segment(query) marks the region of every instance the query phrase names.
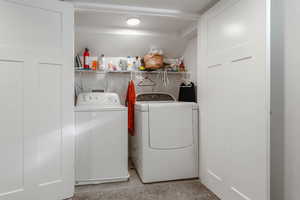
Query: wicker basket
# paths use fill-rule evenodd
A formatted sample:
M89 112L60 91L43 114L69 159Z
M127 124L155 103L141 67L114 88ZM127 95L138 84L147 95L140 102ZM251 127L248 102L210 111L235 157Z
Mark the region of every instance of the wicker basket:
M163 67L163 56L158 54L148 54L144 56L145 68L148 69L153 69L151 70L159 69Z

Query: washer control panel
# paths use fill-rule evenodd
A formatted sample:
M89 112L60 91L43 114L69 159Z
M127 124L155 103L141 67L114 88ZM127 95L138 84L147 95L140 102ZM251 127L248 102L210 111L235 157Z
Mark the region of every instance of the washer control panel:
M114 105L120 105L120 99L118 95L119 94L113 93L80 93L77 100L77 106L86 105L97 105L101 106Z

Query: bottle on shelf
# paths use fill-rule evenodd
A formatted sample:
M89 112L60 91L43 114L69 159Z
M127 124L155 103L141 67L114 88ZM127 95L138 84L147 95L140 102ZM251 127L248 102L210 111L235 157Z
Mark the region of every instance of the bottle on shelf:
M100 68L100 71L106 71L107 70L105 62L105 56L103 53L100 58L100 66L99 64Z
M184 61L182 58L180 65L179 66L179 72L185 72L185 68Z
M134 65L134 61L133 57L129 56L127 58L127 62L128 66L127 67L127 71L133 71L134 69L133 70Z
M89 69L90 68L89 65L89 55L90 57L89 49L87 48L85 48L85 50L83 54L83 61L84 69Z

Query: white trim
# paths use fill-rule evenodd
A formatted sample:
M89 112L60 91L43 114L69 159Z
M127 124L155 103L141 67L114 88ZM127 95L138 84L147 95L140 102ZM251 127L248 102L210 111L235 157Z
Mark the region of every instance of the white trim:
M206 113L207 113L206 92L207 74L206 76L207 71L205 67L207 64L204 62L206 61L205 57L207 36L206 31L206 23L207 13L200 18L198 25L198 60L197 62L199 67L198 74L198 91L199 117L199 173L199 177L201 182L207 186L208 186L207 173L207 150L206 126L207 122L206 123L207 118Z
M198 30L197 23L192 23L192 25L182 31L181 32L181 37L184 38L190 39L196 37L198 34Z
M108 178L102 179L94 179L80 180L76 181L76 186L87 185L101 184L106 183L123 182L128 181L130 177L129 174L127 176L121 177Z
M266 171L267 177L267 193L266 191L267 196L267 200L271 200L271 162L271 134L270 130L271 126L270 124L271 116L271 0L266 0L266 72L266 93L267 97L266 100L267 112L266 111L267 126L267 173Z
M127 6L119 5L103 4L95 3L77 2L72 3L74 4L76 11L81 12L85 11L92 12L102 12L106 13L123 14L128 14L134 16L150 16L169 17L178 18L187 20L196 21L200 18L200 15L195 13L192 14L183 12L179 10L163 9L151 8L145 7Z
M178 34L174 33L168 33L158 32L146 30L127 29L125 28L110 28L108 27L98 28L83 26L78 26L76 27L75 28L75 32L78 33L83 32L81 33L100 34L119 35L133 35L142 36L161 37L175 38L179 38L182 37Z

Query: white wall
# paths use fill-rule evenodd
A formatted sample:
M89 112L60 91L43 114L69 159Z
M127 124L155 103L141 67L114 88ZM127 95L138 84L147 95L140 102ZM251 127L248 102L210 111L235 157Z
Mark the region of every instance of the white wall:
M271 176L271 200L299 200L300 178L300 158L299 154L300 150L300 67L300 29L299 25L300 11L300 0L272 0L272 56L272 88L271 107L272 111L271 124L271 165L272 169Z
M104 90L107 92L113 92L119 94L122 104L126 103L125 102L126 95L128 83L131 77L130 73L109 73L105 75L104 74L88 73L76 73L75 79L75 83L77 87L83 88L83 91L78 92L90 92L93 90ZM150 77L157 85L152 87L153 86L136 87L137 93L148 92L164 92L172 94L177 100L179 92L179 87L181 83L182 77L180 74L168 74L169 84L164 88L163 83L161 77L163 76L156 74L151 74ZM132 76L137 84L141 79L137 73L137 76Z
M197 83L197 44L198 40L197 37L192 37L188 42L185 51L183 55L184 57L184 61L186 66L188 70L191 74L191 79L196 85Z
M75 51L77 54L81 54L83 49L87 46L91 51L92 55L98 55L104 54L108 57L141 56L146 54L151 46L155 46L159 48L162 48L166 57L172 58L184 56L185 58L185 64L189 72L191 72L191 77L192 81L197 82L197 37L186 39L172 35L170 37L163 35L146 35L112 34L98 33L91 29L91 31L81 30L76 32L75 37ZM77 87L82 87L85 92L98 89L104 89L108 92L115 92L119 94L124 104L128 81L130 80L130 73L114 73L105 75L90 73L82 73L81 76L78 72L75 78ZM179 87L182 81L183 76L179 74L169 74L169 83L167 87L164 87L161 78L158 74L154 74L150 77L158 84L154 87L137 88L138 92L148 92L152 91L161 92L168 92L178 98ZM135 82L139 82L138 78Z
M93 53L94 52L99 55L104 54L105 56L112 57L137 56L142 56L146 54L149 50L151 46L155 46L159 48L163 49L166 57L174 58L177 57L182 56L186 46L186 42L183 38L179 37L169 36L171 37L165 36L136 35L124 34L106 34L93 32L83 31L77 31L75 35L75 53L81 53L84 48L89 47Z

